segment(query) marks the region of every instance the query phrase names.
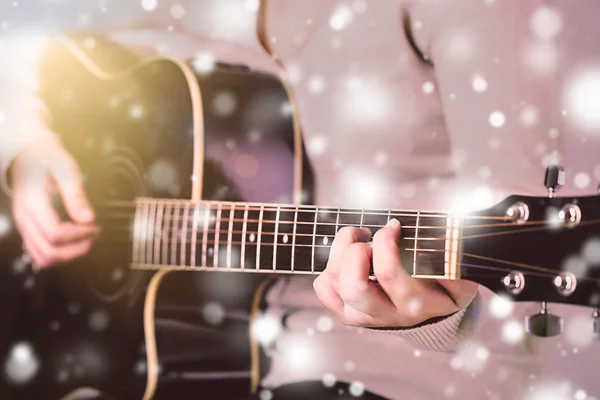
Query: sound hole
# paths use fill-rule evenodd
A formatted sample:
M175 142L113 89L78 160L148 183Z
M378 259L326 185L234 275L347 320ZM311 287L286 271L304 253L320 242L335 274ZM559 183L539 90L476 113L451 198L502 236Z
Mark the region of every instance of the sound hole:
M131 254L131 232L135 208L133 201L136 197L145 197L148 192L142 173L141 162L136 155L128 151L121 151L111 156L111 159L104 168L92 171L88 174L87 187L96 211L98 222L101 226L102 231L96 242L85 263L85 268L88 269L84 274L87 284L94 295L104 301L116 301L128 292L134 280L129 268Z

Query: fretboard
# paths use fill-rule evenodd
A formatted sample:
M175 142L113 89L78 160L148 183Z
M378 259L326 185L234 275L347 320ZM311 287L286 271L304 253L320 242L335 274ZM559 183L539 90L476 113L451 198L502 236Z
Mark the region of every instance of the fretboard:
M389 210L373 210L253 203L206 201L199 202L180 200L154 199L137 199L132 232L132 267L143 269L226 270L234 271L306 274L318 274L326 268L332 244L338 231L347 226L365 227L370 229L374 234L392 218L399 220L402 226L399 246L403 266L413 277L457 279L456 257L458 242L459 219L451 217L447 213Z

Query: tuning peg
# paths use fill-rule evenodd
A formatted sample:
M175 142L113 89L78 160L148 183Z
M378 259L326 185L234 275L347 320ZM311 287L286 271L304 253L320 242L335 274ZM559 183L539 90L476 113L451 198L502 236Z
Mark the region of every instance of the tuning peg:
M566 173L563 167L559 165L551 165L546 168L545 179L544 183L549 192L549 197L553 197L556 192L565 184Z
M540 313L527 317L525 323L525 328L527 332L539 337L550 337L558 335L562 332L563 324L562 318L549 313L545 302L541 302L541 309Z

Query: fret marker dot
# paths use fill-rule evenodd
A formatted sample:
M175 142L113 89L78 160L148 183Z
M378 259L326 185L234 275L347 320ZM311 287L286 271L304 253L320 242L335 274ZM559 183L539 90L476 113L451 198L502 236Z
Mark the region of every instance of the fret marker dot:
M283 243L287 244L289 239L288 240L288 236L286 233L283 237Z
M323 245L327 245L329 241L328 237L326 235L323 239Z
M250 242L254 242L256 237L254 233L251 233L249 236L249 240Z
M208 255L211 257L215 256L214 255L214 247L213 249L212 247L208 249Z

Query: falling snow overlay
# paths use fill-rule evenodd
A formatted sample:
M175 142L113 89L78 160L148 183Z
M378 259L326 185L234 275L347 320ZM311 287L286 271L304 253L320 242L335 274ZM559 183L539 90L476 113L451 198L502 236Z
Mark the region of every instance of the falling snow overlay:
M379 218L365 218L364 225L381 226L398 210L421 210L418 231L414 222L401 224L402 246L413 235L419 236L404 247L413 252L436 249L445 252L446 216L435 231L429 211L449 212L462 217L493 208L496 220L482 221L484 234L515 229L505 214L507 196L538 196L538 200L525 200L531 211L521 233L475 238L469 225L460 226L460 249L485 247L524 246L520 255L508 249L469 263L478 269L460 268L462 276L479 282L480 301L462 316L454 305L432 312L447 296L436 288L431 302L420 292L397 301L385 291L385 280L366 286L364 279L354 285L356 292L372 287L385 292L382 300L393 304L394 319L359 315L358 320L389 328L385 332L346 325L338 319L350 308L345 302L337 312L325 308L315 294L312 277L289 277L285 291L270 286L257 314L230 312L230 301L242 291L236 279L208 288L217 294L185 307L186 319L214 333L239 323L245 347L250 333L271 360L254 397L263 400L277 400L279 386L306 380L336 396L361 399L368 390L392 399L597 400L600 396L596 367L600 349L594 330L594 307L600 306L600 234L595 221L599 219L600 145L600 6L597 1L565 2L516 2L495 0L419 2L349 0L271 1L265 12L260 0L30 0L11 0L0 3L0 176L15 188L12 164L33 142L58 130L53 109L44 110L36 97L45 86L35 75L44 41L37 37L52 30L82 30L81 50L93 55L103 50L96 31L144 55L165 55L187 62L203 83L211 80L219 63L241 65L286 79L291 96L272 105L273 124L260 125L262 111L246 106L253 97L228 86L213 92L200 84L205 160L215 161L214 147L232 156L223 171L234 183L214 185L214 196L224 199L240 183L263 178L248 201L260 204L266 198L288 204L311 197L319 207L380 211ZM122 350L97 345L139 317L127 315L127 302L91 302L70 298L34 327L32 337L11 336L1 347L0 398L5 382L15 386L32 385L40 376L61 387L71 387L107 366L105 357ZM0 307L14 308L7 294L35 296L45 280L33 271L17 233L26 224L8 198L1 197L0 210ZM156 129L167 114L179 123L187 114L171 107L183 92L172 88L159 108L149 97L135 98L141 82L129 82L102 96L100 108L117 116L128 127L143 126L142 151L169 143L156 143ZM359 216L319 212L316 232L300 212L305 229L299 237L281 223L277 239L278 268L295 242L314 243L316 258L327 258L339 227L360 224ZM315 192L271 194L268 185L291 186L287 174L292 167L278 164L291 150L274 144L273 139L293 117L301 130L303 147L314 173ZM145 160L142 178L149 192L179 198L188 184L205 184L210 177L197 170L182 172L178 155ZM207 246L206 256L222 260L242 258L240 245L227 248L227 220L218 225L217 211L198 204L188 211L198 217L186 227L214 237L220 228L220 246ZM131 132L115 132L108 120L99 121L104 134L99 138L82 129L77 150L110 160L138 144L121 140ZM184 231L156 225L149 215L128 226L130 237L154 249L152 239L182 238ZM562 318L562 334L539 339L527 330L526 317L540 312L540 301L548 299L548 312ZM242 235L242 210L233 224L233 242L244 239L249 249L262 242L261 259L271 260L273 237L251 222ZM122 369L139 381L156 366L146 364L146 345L139 334L131 344L131 363ZM66 84L50 94L67 108L75 107L94 94L91 86ZM545 167L554 165L566 167L565 183L550 201L543 183ZM126 261L107 267L103 282L116 287L130 283L131 272ZM425 319L450 314L460 317L407 330L402 317L425 315ZM35 336L65 341L70 347L49 358ZM512 270L524 271L524 295L512 293L504 278ZM563 196L581 208L580 225L568 226ZM441 350L415 345L410 335L451 344ZM228 129L237 117L244 122L234 138L215 130L213 121ZM202 274L189 274L196 295L208 294ZM169 141L193 137L191 127L177 128L175 123ZM20 210L39 208L41 193L26 197ZM267 52L257 38L257 17L264 18ZM560 292L566 276L577 280L573 294ZM160 373L178 373L168 360L159 360ZM168 341L187 346L176 337L160 338L159 355ZM101 191L114 198L124 193L117 185ZM19 316L0 327L1 340L7 327L19 327ZM454 295L457 283L441 279L439 283ZM354 260L343 260L340 275L352 270ZM461 308L467 306L461 291L454 298ZM255 266L255 254L246 254L248 269ZM193 346L184 356L205 357ZM111 239L112 231L103 228L100 239ZM367 251L378 254L376 239ZM312 253L308 244L296 252ZM73 123L85 125L83 115ZM422 281L411 279L417 289Z

